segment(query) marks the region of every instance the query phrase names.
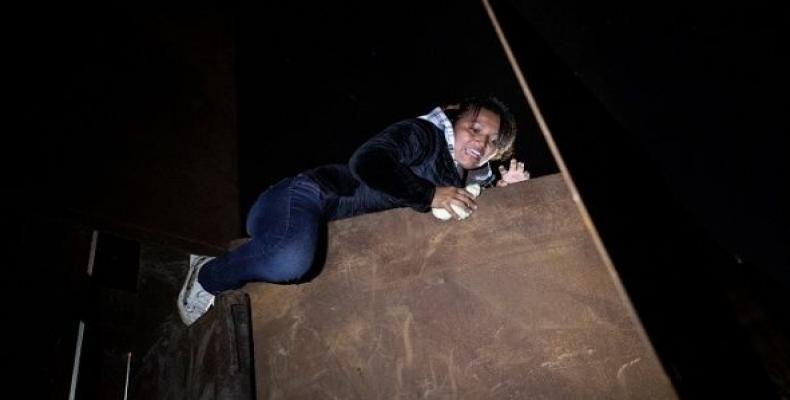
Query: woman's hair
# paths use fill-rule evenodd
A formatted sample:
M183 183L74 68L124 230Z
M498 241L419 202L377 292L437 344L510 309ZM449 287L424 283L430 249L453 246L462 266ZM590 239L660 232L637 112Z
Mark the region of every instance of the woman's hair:
M516 129L515 118L506 105L495 97L489 96L487 97L469 97L465 98L459 102L450 104L442 107L445 114L453 125L463 116L470 112L475 116L479 113L480 109L486 109L498 115L500 119L499 139L497 145L497 152L492 159L495 160L507 159L513 156L513 146L516 136Z

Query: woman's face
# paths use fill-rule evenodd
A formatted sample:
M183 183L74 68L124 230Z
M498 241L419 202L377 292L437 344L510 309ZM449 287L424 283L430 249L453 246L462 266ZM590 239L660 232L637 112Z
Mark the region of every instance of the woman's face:
M500 119L497 114L489 110L481 108L476 116L471 111L461 116L456 122L454 126L455 137L454 140L454 153L456 161L465 169L469 170L477 168L483 165L491 159L497 153L497 143L499 136Z

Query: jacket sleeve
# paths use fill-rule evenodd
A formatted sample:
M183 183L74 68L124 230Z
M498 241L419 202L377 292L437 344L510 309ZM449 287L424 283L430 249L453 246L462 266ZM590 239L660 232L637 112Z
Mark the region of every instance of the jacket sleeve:
M420 127L414 122L400 122L389 127L360 146L352 156L349 165L354 177L373 189L386 194L400 206L409 207L422 212L428 211L435 192L435 187L433 183L415 174L410 167L425 161L429 157L431 149L436 146L436 136L434 132Z

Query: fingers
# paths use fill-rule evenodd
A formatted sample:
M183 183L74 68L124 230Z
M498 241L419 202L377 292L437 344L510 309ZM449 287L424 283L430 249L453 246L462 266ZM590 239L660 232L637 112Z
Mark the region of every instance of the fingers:
M470 193L469 193L464 189L460 188L456 188L451 199L448 202L448 207L445 208L456 218L460 220L469 217L477 208L476 202Z
M463 219L467 216L461 214L469 214L471 213L467 212L465 208L462 208L454 204L446 209L451 212L449 213L456 219Z
M520 173L524 172L525 168L525 163L523 162L518 161L517 159L513 158L510 162L510 171L514 171L515 172Z
M441 208L447 211L457 219L464 219L468 217L477 209L477 205L473 195L465 190L465 188L447 187L438 187L432 202L432 207L437 208Z
M457 205L462 205L467 208L473 210L477 208L476 202L471 194L464 189L458 188L455 193L455 195L453 199L458 201L462 204Z
M500 182L496 182L498 187L503 187L509 184L524 181L530 179L530 173L525 168L525 163L514 158L508 163L508 167L501 165L497 168L501 176Z
M515 159L511 159L511 166L510 170L513 171L515 166L515 172L518 173L523 174L523 176L527 179L529 179L530 175L529 170L528 172L525 168L525 163L523 162L518 161Z
M514 158L510 160L509 167L505 168L502 164L498 168L500 174L504 174L508 172L525 172L525 163L521 162Z

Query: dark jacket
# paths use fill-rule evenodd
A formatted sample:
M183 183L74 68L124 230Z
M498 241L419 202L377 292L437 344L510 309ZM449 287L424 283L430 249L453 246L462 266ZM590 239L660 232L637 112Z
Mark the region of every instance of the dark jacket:
M326 215L329 221L399 207L410 207L421 212L429 211L436 187L447 186L462 187L464 182L456 170L443 131L428 121L415 118L395 123L366 142L353 154L348 165L336 164L323 166L303 173L317 182L325 197Z

